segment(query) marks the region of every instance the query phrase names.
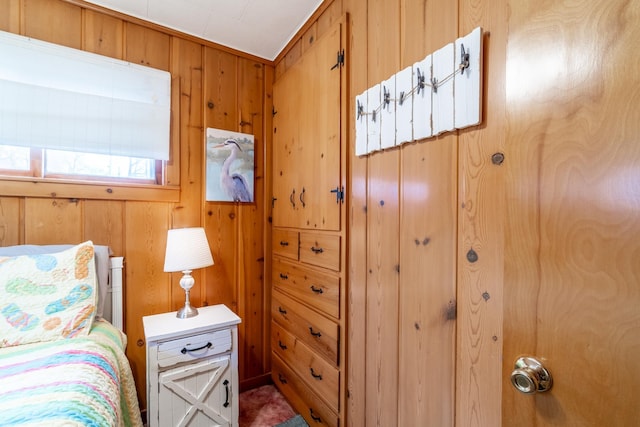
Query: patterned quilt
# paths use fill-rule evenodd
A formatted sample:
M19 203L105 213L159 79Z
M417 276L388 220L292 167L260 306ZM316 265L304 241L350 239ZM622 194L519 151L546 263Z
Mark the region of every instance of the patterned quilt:
M88 336L4 348L0 349L0 426L142 426L135 386L129 363L124 353L127 338L108 322L96 320Z

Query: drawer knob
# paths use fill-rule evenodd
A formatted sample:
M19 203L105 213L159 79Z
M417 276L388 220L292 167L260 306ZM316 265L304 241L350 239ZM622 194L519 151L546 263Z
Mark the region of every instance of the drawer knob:
M322 375L320 374L316 374L313 368L311 366L310 370L311 376L316 379L321 380L322 380Z
M323 248L321 247L317 247L313 246L310 248L315 254L323 253Z
M210 343L209 341L207 344L198 348L192 349L188 349L185 347L180 351L182 352L180 353L185 354L189 352L192 352L210 348L212 345L211 341Z
M319 332L314 332L313 328L311 327L309 327L310 333L313 336L317 338L321 337L321 333Z
M284 247L288 246L290 244L286 241L280 241L280 245Z
M288 275L281 273L279 273L280 278L284 280L287 280L288 279Z
M286 377L285 377L280 373L279 372L278 377L279 381L283 384L287 384L287 382Z
M278 343L279 347L283 350L286 350L288 347L279 340L278 339Z
M286 315L287 313L287 311L286 310L279 306L278 309L279 313L283 315Z
M317 288L313 285L311 285L310 288L313 292L317 294L321 294L323 293L323 289L321 288Z

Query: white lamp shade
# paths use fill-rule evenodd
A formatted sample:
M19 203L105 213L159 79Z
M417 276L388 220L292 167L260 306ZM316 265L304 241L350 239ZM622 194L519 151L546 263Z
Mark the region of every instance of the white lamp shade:
M172 229L168 230L164 269L165 272L173 272L197 269L213 265L214 263L205 232L204 228L199 227L188 228Z

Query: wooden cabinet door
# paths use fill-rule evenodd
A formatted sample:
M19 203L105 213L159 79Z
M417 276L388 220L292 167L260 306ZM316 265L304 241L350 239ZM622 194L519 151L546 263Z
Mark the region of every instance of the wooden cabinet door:
M620 25L640 15L640 3L614 0L607 2L578 1L573 9L554 2L524 1L511 11L507 55L507 134L505 158L506 178L505 264L503 384L503 426L630 426L639 424L640 367L638 356L640 349L640 144L640 113L637 75L626 71L640 36L637 25ZM519 355L537 356L549 371L554 381L550 391L529 395L518 392L509 379ZM571 60L577 42L580 47L580 61ZM537 70L546 72L549 78L541 77Z
M219 358L211 359L195 364L189 364L166 371L159 374L159 426L232 426L233 406L231 402L231 393L238 392L232 389L232 375L230 367L230 355Z
M341 162L340 101L341 71L340 66L336 66L338 53L341 49L341 23L321 38L291 67L274 83L274 107L277 113L274 117L273 180L275 199L273 213L273 225L325 230L340 230L340 205L333 190L339 187L341 180Z
M286 72L273 86L275 115L273 121L273 226L294 226L298 225L297 214L299 207L297 191L299 191L299 154L300 148L299 123L295 118L300 103L298 90L301 85L301 75L298 69L294 67Z

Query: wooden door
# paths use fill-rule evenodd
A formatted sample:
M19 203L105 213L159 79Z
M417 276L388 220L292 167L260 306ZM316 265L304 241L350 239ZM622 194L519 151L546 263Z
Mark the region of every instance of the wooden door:
M512 2L506 68L507 137L505 154L506 180L503 386L503 426L631 426L640 423L640 362L640 182L640 55L636 53L640 35L640 2L613 0L604 2L582 1L566 2L529 0ZM549 392L528 395L518 392L508 381L515 359L522 354L538 356L553 376L553 386Z
M274 196L273 225L324 230L340 230L340 206L331 190L338 188L341 182L340 84L341 80L340 66L335 67L340 49L342 22L322 37L291 67L274 84L274 123L273 174Z

